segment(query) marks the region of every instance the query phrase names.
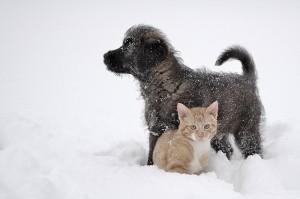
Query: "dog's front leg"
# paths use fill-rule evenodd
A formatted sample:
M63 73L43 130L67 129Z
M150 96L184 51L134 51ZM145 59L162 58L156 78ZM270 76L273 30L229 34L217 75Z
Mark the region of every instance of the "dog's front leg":
M148 160L147 165L153 165L153 152L157 141L159 137L159 134L158 134L154 132L150 132L149 139L149 147Z
M148 160L147 165L153 165L153 152L157 141L160 136L164 133L166 129L168 129L166 124L161 121L157 122L156 121L155 125L152 125L148 128L150 132L149 139L149 147ZM156 118L158 118L157 116Z
M212 147L216 152L221 151L226 155L229 160L230 160L231 157L233 152L233 149L229 141L228 140L228 134L222 134L220 133L214 137L211 141L211 145Z

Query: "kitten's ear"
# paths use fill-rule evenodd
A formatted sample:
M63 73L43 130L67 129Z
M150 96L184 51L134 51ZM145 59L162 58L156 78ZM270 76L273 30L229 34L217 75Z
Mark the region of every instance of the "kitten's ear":
M186 119L189 115L190 114L190 110L184 105L180 103L178 103L177 106L178 116L180 121L182 121Z
M217 120L218 112L218 101L213 102L208 108L207 106L206 112L209 112L207 113L212 114Z

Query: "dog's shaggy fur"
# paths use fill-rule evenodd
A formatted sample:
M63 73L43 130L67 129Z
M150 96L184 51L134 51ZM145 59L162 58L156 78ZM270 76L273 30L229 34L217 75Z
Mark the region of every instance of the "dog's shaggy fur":
M244 48L238 46L234 46L223 52L217 60L216 65L220 65L230 59L236 59L241 61L243 68L243 75L228 73L216 73L208 72L204 69L195 71L185 66L182 62L180 58L176 56L176 52L170 44L163 33L154 27L141 25L131 27L126 33L123 44L120 48L107 52L104 56L104 61L107 66L107 69L117 74L131 74L139 81L141 89L141 93L145 101L145 117L150 133L149 143L150 147L148 159L148 165L153 164L152 159L152 154L158 137L167 129L177 129L179 124L176 106L178 102L183 103L189 107L205 107L218 99L219 105L219 114L218 116L219 126L217 134L211 143L213 148L217 151L222 150L230 159L233 150L227 138L229 133L233 133L237 145L245 157L254 154L262 154L260 128L261 116L263 111L263 107L259 98L256 83L256 75L255 66L251 56Z

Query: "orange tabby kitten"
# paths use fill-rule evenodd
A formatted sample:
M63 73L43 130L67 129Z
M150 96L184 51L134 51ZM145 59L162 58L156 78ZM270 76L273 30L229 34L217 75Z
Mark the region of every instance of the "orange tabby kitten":
M197 107L189 109L182 104L178 103L177 105L178 115L180 122L178 130L168 130L159 138L156 144L153 155L154 164L165 171L182 173L193 174L200 174L206 165L211 147L210 142L217 131L217 124L218 104L217 100L208 107L204 108Z

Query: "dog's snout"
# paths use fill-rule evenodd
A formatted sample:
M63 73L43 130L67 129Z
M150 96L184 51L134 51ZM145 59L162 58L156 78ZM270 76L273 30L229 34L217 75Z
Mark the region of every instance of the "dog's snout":
M103 57L104 57L104 63L107 65L112 65L113 59L114 61L113 56L113 51L107 51L109 52L105 53Z
M128 68L125 68L124 65L124 57L123 52L121 48L117 48L119 49L109 51L103 55L104 59L104 62L107 67L107 69L118 74L123 73L129 73L129 72Z
M105 53L103 57L104 57L104 60L108 59L108 57L110 57L112 53L112 51L107 51L109 52Z
M113 52L109 51L103 55L104 61L104 63L108 66L112 64L111 61L112 63L112 53Z
M104 54L104 60L107 61L113 58L114 57L118 56L122 56L123 50L123 48L119 48L115 50L111 50Z

